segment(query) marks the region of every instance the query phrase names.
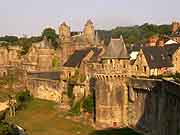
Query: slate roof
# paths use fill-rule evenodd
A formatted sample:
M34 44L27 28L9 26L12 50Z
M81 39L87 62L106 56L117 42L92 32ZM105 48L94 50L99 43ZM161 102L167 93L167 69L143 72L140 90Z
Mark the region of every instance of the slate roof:
M88 60L92 62L93 62L98 60L99 56L103 49L101 48L85 48L87 49L78 50L73 53L68 59L64 65L64 67L79 67L83 59L87 56L90 51L93 51L94 52L90 59Z
M99 58L101 53L103 49L101 48L91 48L91 49L94 53L90 59L90 61L98 61L98 57Z
M60 72L37 72L35 73L28 73L29 76L33 78L38 78L45 79L56 80L60 80Z
M86 55L90 52L90 49L85 49L81 50L78 50L73 53L68 59L64 65L64 67L79 67L81 63L81 62Z
M171 67L173 66L166 50L164 47L145 47L143 48L142 49L142 50L144 54L148 64L150 68L150 69L157 68L167 67Z
M165 49L167 50L168 55L173 55L176 51L179 47L180 49L180 44L167 44L169 45L165 45Z
M111 39L110 43L106 49L105 54L104 53L103 58L129 58L128 52L123 39L122 36L118 39Z

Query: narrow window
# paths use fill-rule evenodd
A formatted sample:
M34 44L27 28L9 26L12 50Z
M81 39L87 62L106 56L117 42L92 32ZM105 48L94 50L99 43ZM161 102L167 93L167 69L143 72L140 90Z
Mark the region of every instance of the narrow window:
M146 66L142 67L144 68L144 72L147 72L147 67Z
M140 70L139 69L139 65L136 65L136 71Z

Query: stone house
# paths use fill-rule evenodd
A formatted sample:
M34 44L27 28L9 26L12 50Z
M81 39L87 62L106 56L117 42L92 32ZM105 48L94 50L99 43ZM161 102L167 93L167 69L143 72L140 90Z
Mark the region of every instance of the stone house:
M170 72L170 70L172 67L173 66L165 48L163 47L154 46L152 47L145 47L141 48L137 57L132 63L131 70L131 74L135 76L144 76L148 77L151 76L155 76L162 75L162 74Z
M170 45L165 45L165 49L167 50L168 55L170 58L172 62L174 68L173 72L180 72L180 44L168 44Z
M91 74L88 69L88 63L96 59L100 53L100 51L103 49L97 48L85 48L87 49L77 50L69 57L69 58L63 66L62 71L63 73L62 78L67 84L68 86L69 80L75 80L73 79L77 80L72 84L74 87L73 91L75 96L81 97L89 94L89 84L90 74Z

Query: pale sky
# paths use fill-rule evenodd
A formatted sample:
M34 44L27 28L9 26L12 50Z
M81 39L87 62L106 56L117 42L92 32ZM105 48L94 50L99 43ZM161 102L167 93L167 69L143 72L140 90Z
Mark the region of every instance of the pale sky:
M82 30L85 23L87 19L91 19L94 22L96 29L111 29L117 26L139 25L146 22L158 24L165 24L170 23L174 20L180 21L180 0L0 0L0 36L5 35L26 35L33 36L40 35L43 29L47 27L52 27L57 30L59 24L65 21L70 25L72 30Z

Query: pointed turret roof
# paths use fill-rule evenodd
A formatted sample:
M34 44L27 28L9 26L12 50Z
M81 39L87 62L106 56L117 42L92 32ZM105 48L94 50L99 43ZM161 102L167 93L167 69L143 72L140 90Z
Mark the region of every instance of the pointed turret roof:
M104 58L129 58L128 52L122 36L121 35L119 39L115 39L111 38L111 40L109 44L103 57Z
M93 25L93 22L89 19L86 24L86 25L89 24Z

